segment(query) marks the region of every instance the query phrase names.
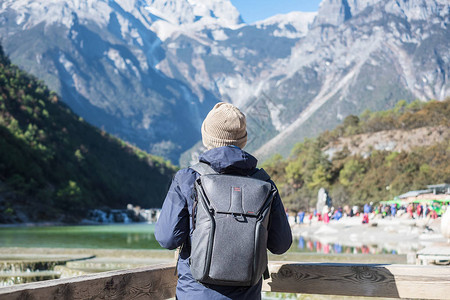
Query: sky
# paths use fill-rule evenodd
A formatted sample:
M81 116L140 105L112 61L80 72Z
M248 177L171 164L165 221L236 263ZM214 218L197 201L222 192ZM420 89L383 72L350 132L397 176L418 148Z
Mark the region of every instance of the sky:
M232 4L238 9L242 17L246 23L250 24L260 20L262 20L277 14L284 14L293 11L297 11L312 12L317 11L321 0L231 0Z

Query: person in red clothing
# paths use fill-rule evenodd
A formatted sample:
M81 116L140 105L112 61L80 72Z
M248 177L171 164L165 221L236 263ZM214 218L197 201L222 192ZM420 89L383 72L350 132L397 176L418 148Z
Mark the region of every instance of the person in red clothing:
M363 218L362 223L364 224L368 224L369 222L369 217L368 213L365 213L363 216Z
M429 214L430 215L432 219L437 219L438 216L436 211L435 210L431 210Z
M420 204L418 204L416 210L417 216L419 219L422 215L422 205Z
M411 202L407 207L407 212L409 216L409 218L414 218L413 215L413 205Z
M327 224L329 223L330 219L328 213L324 213L323 218L324 223Z
M322 221L322 217L321 213L317 213L318 219L318 221Z

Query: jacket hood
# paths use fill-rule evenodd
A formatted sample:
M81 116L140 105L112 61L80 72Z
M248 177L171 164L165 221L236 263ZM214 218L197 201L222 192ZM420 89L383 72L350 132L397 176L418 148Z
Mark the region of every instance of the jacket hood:
M253 156L237 147L231 146L225 146L223 147L215 148L207 151L200 155L199 160L210 165L216 172L223 173L236 173L246 175L257 166L257 159Z

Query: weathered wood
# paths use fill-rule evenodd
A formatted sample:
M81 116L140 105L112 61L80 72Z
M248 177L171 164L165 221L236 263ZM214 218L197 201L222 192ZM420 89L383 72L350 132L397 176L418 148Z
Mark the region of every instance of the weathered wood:
M269 268L272 278L264 282L263 291L312 294L401 298L424 299L450 299L450 268L439 266L398 265L380 264L303 263L271 262ZM107 272L64 279L52 280L9 287L0 288L0 299L5 300L30 299L160 299L167 299L175 296L176 278L174 274L175 268L174 264L166 264L134 269Z
M98 299L167 299L175 296L175 290L177 278L174 274L175 267L173 263L169 265L165 264L127 270L121 270L81 276L72 278L61 279L18 285L4 288L0 288L0 299L5 300L25 300L72 299L89 299L93 300Z
M297 293L356 296L423 299L450 299L450 268L435 266L397 265L367 264L339 264L317 263L271 263L269 268L271 276L269 280L264 282L263 291Z
M426 265L433 261L437 262L441 261L450 262L450 248L447 244L446 246L431 247L427 247L417 252L417 264L422 264Z
M360 253L358 254L348 254L346 253L334 254L316 253L302 252L288 252L281 255L276 255L269 253L269 261L284 261L307 262L342 263L369 264L407 264L408 260L408 254L373 254L369 255Z

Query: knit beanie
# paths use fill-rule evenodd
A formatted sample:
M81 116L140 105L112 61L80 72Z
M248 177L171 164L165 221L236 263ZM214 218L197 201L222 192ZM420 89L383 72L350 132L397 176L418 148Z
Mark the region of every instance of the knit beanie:
M245 115L236 107L231 104L222 102L216 104L208 114L203 122L201 130L203 144L208 150L219 147L231 145L234 145L242 149L246 144L247 140L246 121Z

